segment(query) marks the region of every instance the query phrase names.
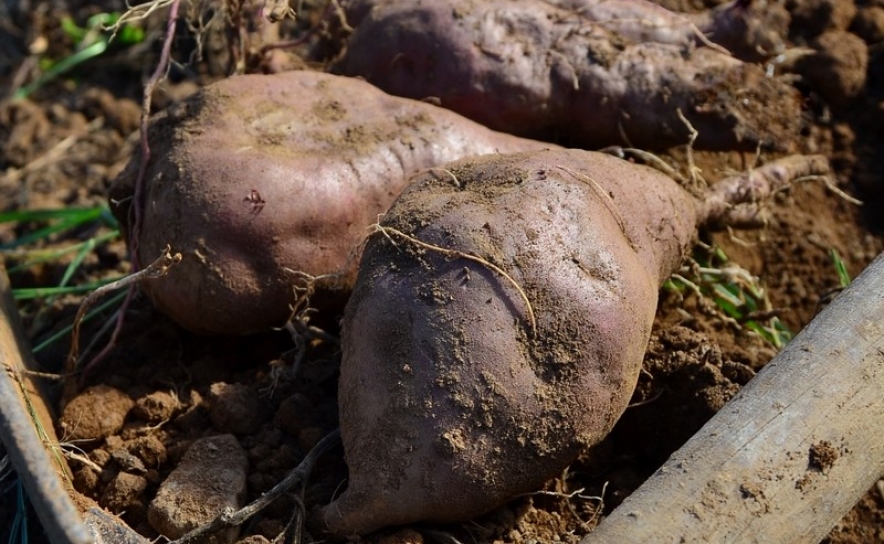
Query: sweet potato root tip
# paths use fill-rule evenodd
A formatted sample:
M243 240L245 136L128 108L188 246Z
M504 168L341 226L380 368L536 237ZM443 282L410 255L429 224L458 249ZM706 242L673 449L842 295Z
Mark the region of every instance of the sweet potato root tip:
M710 189L704 201L704 209L701 213L701 222L713 227L718 226L750 227L757 226L763 219L758 205L775 193L788 187L796 180L813 176L827 176L832 173L827 159L819 154L808 156L789 156L722 180Z

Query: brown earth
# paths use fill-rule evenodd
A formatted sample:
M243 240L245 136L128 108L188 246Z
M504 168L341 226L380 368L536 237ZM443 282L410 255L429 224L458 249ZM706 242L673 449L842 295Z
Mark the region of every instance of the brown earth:
M148 505L194 440L229 433L237 437L248 459L248 501L275 485L322 436L337 426L336 378L339 350L333 342L316 340L308 344L299 365L293 365L298 349L287 332L272 332L243 339L194 337L166 320L142 300L135 300L116 348L85 381L110 399L96 437L76 443L96 466L73 462L76 489L117 513L132 527L152 539L158 536L148 522ZM808 181L776 196L769 225L759 231L704 234L703 241L720 245L733 262L762 279L776 315L795 333L813 318L839 284L829 251L835 248L855 276L884 248L882 206L884 179L878 160L884 153L884 1L788 0L794 16L791 40L821 50L819 58L795 84L805 97L803 152L826 154L833 163L837 187L866 201L862 207L847 202L819 181ZM609 437L540 492L517 499L493 512L465 524L385 530L364 540L389 543L446 540L446 534L464 542L576 542L630 493L767 363L777 350L741 324L724 317L716 305L693 294L664 290L633 404ZM0 104L0 211L101 205L110 184L136 146L141 83L155 64L162 17L148 23L149 45L111 51L45 86L27 100ZM5 94L30 78L41 46L54 59L70 54L73 43L60 29L60 17L68 13L81 25L90 14L119 8L115 4L79 2L63 6L38 2L0 22L0 92ZM872 488L824 541L832 543L884 542L884 484ZM174 69L153 102L156 111L219 74L228 60L210 46L206 63ZM68 295L47 306L21 304L34 344L70 322L80 298ZM129 269L124 245L119 239L91 253L73 279L77 283L123 274ZM331 498L347 475L339 449L325 458L304 494L308 508ZM282 532L295 506L285 497L244 527L242 542L267 542ZM709 180L751 164L755 157L733 153L695 153L695 161ZM67 262L43 264L12 276L15 287L58 284ZM15 491L4 482L0 488L0 541L8 536L15 510ZM58 372L67 350L66 342L59 342L38 354L46 370ZM34 224L0 228L0 244L34 230ZM64 246L108 227L96 227L67 234L51 243ZM90 408L81 414L70 404L63 417L68 426L94 418ZM827 444L815 444L820 470L840 451ZM692 10L718 2L685 1L661 2ZM84 344L103 326L100 318L83 329ZM673 164L686 165L683 148L667 154ZM41 532L31 511L30 539L41 542ZM104 423L115 415L125 422L119 431ZM851 38L839 40L825 34L847 30ZM869 57L866 78L860 71L863 52ZM8 266L18 261L14 253L5 254ZM59 426L64 441L76 435Z

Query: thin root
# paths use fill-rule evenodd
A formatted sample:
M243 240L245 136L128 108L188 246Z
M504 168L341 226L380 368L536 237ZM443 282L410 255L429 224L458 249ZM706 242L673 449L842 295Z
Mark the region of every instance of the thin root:
M694 163L693 148L694 144L699 135L699 133L684 115L680 108L676 108L676 112L679 118L685 125L689 133L689 140L686 147L686 153L688 164L688 174L693 187L703 186L704 187L708 185L705 179L702 175L702 170Z
M446 174L451 177L456 188L462 190L464 186L453 172L445 168L439 167L432 167L425 170L425 172L431 172L440 171Z
M373 231L381 234L387 238L394 246L398 247L389 235L392 234L422 248L442 254L450 257L461 258L477 263L491 270L506 279L516 290L525 304L531 336L536 338L537 327L533 307L527 295L517 281L504 270L483 258L456 250L442 247L419 240L394 228L376 224L372 225Z
M860 206L863 205L864 202L848 194L836 186L830 176L826 175L809 175L797 178L793 181L796 183L807 181L822 181L827 189L834 193L837 196L849 203Z
M83 318L90 307L100 298L110 292L124 288L132 288L138 283L163 277L167 274L170 267L181 261L182 257L180 253L171 254L171 249L168 245L161 256L149 266L128 276L100 287L92 292L82 300L74 319L70 350L68 354L65 372L70 375L76 370L76 362L79 357L79 332Z
M593 179L589 176L585 174L577 172L561 165L556 165L556 167L578 179L583 182L593 190L617 222L621 232L626 232L625 224L619 211L611 196Z

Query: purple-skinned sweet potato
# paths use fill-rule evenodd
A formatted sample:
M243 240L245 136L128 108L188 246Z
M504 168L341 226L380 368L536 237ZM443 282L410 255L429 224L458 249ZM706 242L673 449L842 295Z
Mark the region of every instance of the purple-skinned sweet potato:
M760 66L743 62L707 41L697 44L702 30L688 19L643 0L512 0L415 2L411 0L357 0L349 5L357 27L336 70L345 75L360 76L392 94L415 98L436 97L441 105L497 130L589 148L626 144L651 150L687 143L690 130L679 115L679 109L699 133L697 148L754 150L759 145L788 148L800 129L800 94L784 80L767 76ZM740 14L748 8L743 0L696 21L729 44L745 34L763 35L756 25L748 28ZM775 48L776 39L760 39L760 47Z
M520 493L534 491L607 434L627 406L641 366L657 304L658 287L683 261L701 224L746 226L760 219L758 202L799 176L827 173L828 165L822 157L790 157L720 182L697 198L662 173L603 154L576 150L550 150L464 159L419 176L394 203L367 244L342 325L342 363L339 390L341 432L349 474L345 492L318 512L313 522L338 538L364 534L386 526L422 521L453 522L480 515Z
M137 254L141 263L151 263L168 243L184 259L161 280L143 285L145 291L158 308L188 329L204 333L245 333L282 325L289 316L299 278L284 269L321 277L312 303L323 309L341 309L354 279L359 246L379 214L383 213L416 171L469 155L549 147L542 144L491 131L440 107L387 95L361 80L313 72L292 72L283 74L232 77L205 88L172 111L164 113L150 125L151 158L145 181L143 219ZM110 196L112 208L124 226L132 219L131 206L139 159L137 155L116 181Z

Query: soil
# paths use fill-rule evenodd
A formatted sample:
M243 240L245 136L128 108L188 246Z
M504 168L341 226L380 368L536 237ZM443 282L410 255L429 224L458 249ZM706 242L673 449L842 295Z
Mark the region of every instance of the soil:
M115 350L85 377L83 397L62 409L57 432L84 453L92 463L71 462L76 490L122 517L127 524L150 539L158 536L149 519L151 501L194 443L209 436L234 435L247 460L245 501L252 501L281 480L325 434L337 427L337 369L340 347L326 336L304 342L281 330L241 338L195 336L170 322L139 297L130 308ZM794 83L805 100L801 152L825 154L832 162L836 187L865 201L863 207L852 204L818 181L807 181L775 196L767 226L754 231L703 233L702 242L721 246L731 261L761 279L775 313L794 334L809 322L840 287L829 251L837 250L851 274L856 275L884 248L884 174L878 162L884 154L884 4L877 0L789 0L786 5L796 14L789 34L793 44L823 49L819 62ZM637 487L765 365L777 349L696 294L663 289L640 379L631 404L610 435L540 490L466 523L386 529L362 540L387 543L435 541L488 542L576 542ZM0 103L0 211L99 205L136 147L142 83L156 64L164 21L160 13L144 23L149 37L143 46L117 47L44 86L26 99ZM0 18L0 92L4 96L33 77L39 57L64 58L75 46L60 24L66 14L82 26L90 15L119 8L116 3L84 0L37 2ZM823 542L844 544L884 542L884 484L878 482ZM204 61L174 68L153 100L156 112L224 73L232 59L209 39ZM21 307L34 346L71 322L81 297L64 296L47 305L23 300ZM347 474L342 453L338 449L322 458L302 498L308 510L336 495ZM118 239L89 254L72 279L76 283L125 274L129 266L125 244ZM282 533L296 508L293 497L283 497L243 527L240 542L267 542ZM752 164L752 154L694 152L694 161L709 180ZM43 264L11 275L14 287L58 285L70 258ZM17 509L15 488L6 479L0 485L0 541L9 536ZM59 341L38 353L43 370L58 373L67 354L68 341ZM816 443L808 461L821 472L844 452L829 443ZM103 224L60 235L42 244L63 247L109 229ZM113 318L108 312L82 328L83 345L96 335L98 347L108 340L102 326ZM39 225L0 225L0 243L9 243ZM31 542L44 541L33 511L27 515ZM671 0L683 9L700 9L714 1ZM663 155L675 165L687 165L684 148ZM194 42L183 30L176 44L184 50ZM17 252L5 252L7 267L23 259ZM851 38L837 41L826 34L847 31Z

